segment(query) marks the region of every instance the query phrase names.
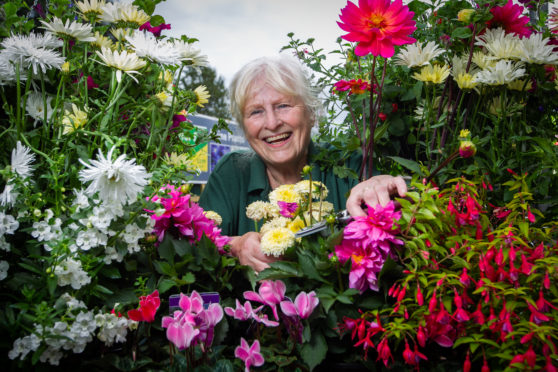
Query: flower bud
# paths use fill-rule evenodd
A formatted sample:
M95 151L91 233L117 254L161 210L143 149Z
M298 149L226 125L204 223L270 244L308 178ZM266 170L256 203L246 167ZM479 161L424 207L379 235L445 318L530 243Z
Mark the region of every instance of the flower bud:
M473 142L466 140L468 141L461 141L459 149L459 153L461 157L466 158L473 157L476 153L476 147Z
M42 213L39 209L35 209L33 212L34 216L36 217L40 217L41 213Z
M192 184L184 184L180 186L180 192L184 194L185 194L189 193L192 187Z
M147 243L153 243L157 240L157 236L153 234L149 235L145 238L145 239Z
M304 166L302 171L303 175L305 175L310 174L310 173L312 169L312 167L308 165Z
M475 12L475 10L473 9L463 9L459 11L457 17L458 21L465 23L470 23Z
M67 61L63 63L61 67L61 70L63 74L69 74L70 70L70 66L69 61L68 63Z

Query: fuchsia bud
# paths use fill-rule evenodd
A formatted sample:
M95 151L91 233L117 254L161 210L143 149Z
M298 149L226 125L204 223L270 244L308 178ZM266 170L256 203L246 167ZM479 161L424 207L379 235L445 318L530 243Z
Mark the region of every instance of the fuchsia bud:
M428 309L430 313L433 313L437 305L436 294L436 290L434 290L433 293L432 297L429 302L429 306Z
M524 354L525 358L525 360L530 367L533 369L536 363L536 355L533 349L532 344L528 349L526 353Z
M424 302L423 294L422 294L420 286L417 286L417 288L416 299L419 306L421 306L425 303Z
M470 372L471 368L471 364L469 356L469 352L467 352L466 358L463 365L463 372Z
M528 220L532 223L535 223L536 220L535 217L530 210L531 209L528 209L527 216Z
M490 369L487 363L486 359L484 359L483 364L481 371L482 372L490 372Z
M420 346L423 347L425 346L427 338L426 335L422 326L419 326L417 333L417 340Z
M406 285L405 285L398 294L397 298L397 302L401 302L404 298L406 293Z
M545 274L544 280L543 281L543 285L545 289L549 289L550 287L550 281L548 271Z

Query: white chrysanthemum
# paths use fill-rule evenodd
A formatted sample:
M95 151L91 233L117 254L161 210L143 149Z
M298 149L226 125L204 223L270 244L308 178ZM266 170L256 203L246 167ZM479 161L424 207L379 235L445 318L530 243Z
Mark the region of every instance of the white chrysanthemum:
M207 219L212 220L215 224L217 226L221 225L222 221L222 217L217 213L213 211L204 211L204 214Z
M151 33L144 31L137 31L132 35L126 37L127 42L132 46L135 52L139 57L143 57L164 65L178 65L181 63L179 51L173 44L163 40L159 40Z
M37 92L33 92L28 95L26 105L26 110L27 114L37 121L45 121L45 110L46 112L46 120L49 121L53 111L51 104L53 97L51 96L46 96L46 106L41 93Z
M272 204L268 202L260 201L256 201L247 206L246 211L246 215L249 219L253 220L258 221L262 219L267 219L275 217L279 214L278 208Z
M105 3L101 8L100 20L104 22L113 23L117 23L120 19L120 5L122 5L118 2L114 2L116 3Z
M92 31L92 26L88 24L84 24L76 21L70 21L68 18L64 23L59 17L55 17L51 22L40 21L45 27L41 27L48 32L56 35L61 37L68 36L79 41L87 42L96 41Z
M453 56L452 61L451 70L451 74L454 78L461 74L465 74L467 73L471 75L475 75L478 70L475 66L473 60L467 72L467 65L469 56L464 54L460 56Z
M322 199L322 200L326 198L328 194L328 190L326 186L322 183L318 181L312 181L312 197L315 199ZM294 191L306 197L310 194L310 180L303 180L294 185Z
M532 34L529 38L522 38L520 44L519 57L521 61L532 64L558 64L558 53L554 52L554 46L548 44L549 38L544 38L540 32L536 34Z
M282 185L270 192L269 196L269 200L273 205L277 205L277 202L280 201L290 203L300 203L302 199L301 195L296 192L293 184L288 184L286 185Z
M496 63L496 61L486 54L484 52L480 51L475 51L473 54L472 58L472 62L481 69L484 70L489 68L490 67L494 67Z
M499 60L495 66L478 72L475 77L474 82L480 82L489 85L502 85L507 84L525 75L525 70L522 63L517 63L507 60Z
M286 228L275 228L268 231L261 237L261 250L264 254L268 255L272 255L276 257L283 255L287 249L294 245L295 239L294 233L290 229Z
M91 182L86 190L87 195L93 195L98 192L100 198L104 201L113 202L121 204L125 204L129 202L134 202L139 194L147 183L149 175L143 166L135 164L135 159L129 160L125 160L125 154L120 155L113 163L112 158L112 153L116 147L112 147L105 158L99 149L98 160L91 160L89 164L80 159L80 162L88 168L79 172L79 177L82 182Z
M34 160L35 156L28 147L22 145L19 140L16 145L16 148L12 150L11 159L11 168L12 172L17 173L23 180L31 176L32 171L31 164Z
M134 23L140 26L149 21L151 17L137 6L130 3L120 3L119 14L120 19L118 20L128 23Z
M83 15L86 20L89 20L89 16L92 14L95 15L96 19L100 19L100 16L103 12L103 8L106 4L105 0L84 0L80 1L75 1L75 5Z
M174 39L173 43L179 54L179 57L182 62L190 65L203 67L209 65L209 63L206 55L202 55L200 50L196 49L189 44L184 41L179 39Z
M266 233L271 230L278 228L282 228L287 227L291 220L287 218L282 216L278 216L278 217L272 219L263 224L261 228L260 227L260 232L262 235Z
M117 69L116 74L117 81L121 82L122 72L124 72L138 82L136 78L131 75L134 74L138 74L140 69L146 65L145 61L140 59L135 53L129 53L125 50L121 52L111 50L107 48L102 48L100 52L96 51L97 55L101 58L102 62L101 63L107 66L112 67Z
M428 65L431 60L444 53L444 50L440 48L435 42L430 41L424 44L418 42L408 45L400 50L399 54L394 59L394 63L397 65L402 65L410 68L412 67Z
M9 264L7 261L1 260L0 263L0 281L5 279L6 278L8 274Z
M87 284L91 282L91 278L87 274L82 268L81 261L70 258L66 258L65 260L57 264L54 270L54 274L57 276L58 285L61 286L71 285L76 290Z
M48 70L53 68L60 69L65 60L57 51L50 49L62 44L54 42L52 35L42 36L31 32L29 35L13 35L3 40L0 44L4 48L1 52L2 56L1 60L6 60L14 66L20 66L20 80L24 80L25 70L31 69L36 76L41 70L44 74ZM15 79L15 71L14 73L14 81Z
M134 29L128 28L114 28L110 29L110 32L118 42L123 42L127 36L131 36L135 31Z
M484 34L477 36L475 44L485 48L491 56L490 57L494 59L518 59L520 54L521 39L513 34L508 34L501 28L497 28L495 29L488 29Z

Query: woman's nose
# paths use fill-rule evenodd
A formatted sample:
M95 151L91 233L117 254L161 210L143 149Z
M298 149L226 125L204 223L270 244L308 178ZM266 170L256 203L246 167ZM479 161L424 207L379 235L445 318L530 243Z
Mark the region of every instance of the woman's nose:
M265 125L267 129L272 130L273 130L279 127L282 123L278 114L275 110L271 109L270 110L266 110Z

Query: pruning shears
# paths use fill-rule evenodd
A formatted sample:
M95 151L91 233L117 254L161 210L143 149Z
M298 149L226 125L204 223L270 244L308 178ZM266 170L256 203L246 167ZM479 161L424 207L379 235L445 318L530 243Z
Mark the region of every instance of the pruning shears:
M317 233L326 232L328 227L328 223L325 219L321 221L316 223L312 225L306 227L300 230L295 233L295 238L299 238L308 236L313 235ZM346 224L352 220L352 218L346 209L335 214L335 222L333 223L340 224Z

